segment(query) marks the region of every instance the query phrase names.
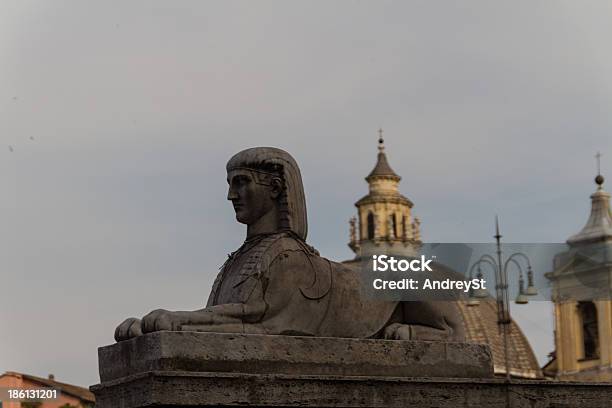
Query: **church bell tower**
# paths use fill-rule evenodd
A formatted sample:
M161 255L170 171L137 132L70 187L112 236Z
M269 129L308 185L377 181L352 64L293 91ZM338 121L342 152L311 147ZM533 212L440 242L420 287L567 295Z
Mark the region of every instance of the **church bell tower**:
M415 256L422 242L420 236L420 221L416 218L412 219L411 210L414 204L399 192L399 183L401 179L390 166L386 155L382 128L379 132L377 163L374 168L365 179L369 186L369 193L355 203L358 214L350 219L350 239L349 246L353 251L357 258L368 257L374 254L382 254L402 256Z
M546 275L552 284L555 313L555 348L554 359L544 367L544 372L559 379L593 381L612 381L612 285L610 281L612 274L612 213L610 209L610 194L603 190L604 177L599 172L595 180L598 189L591 195L591 214L582 230L568 239L569 250L556 256L554 262L554 271Z

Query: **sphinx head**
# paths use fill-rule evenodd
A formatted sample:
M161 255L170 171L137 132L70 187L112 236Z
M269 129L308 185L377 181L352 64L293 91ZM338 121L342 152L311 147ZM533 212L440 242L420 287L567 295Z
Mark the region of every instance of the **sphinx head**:
M237 221L252 226L263 221L273 226L274 231L291 231L305 241L307 233L307 221L305 200L301 175L297 164L291 155L280 149L269 147L258 147L241 151L232 157L227 164L228 200L232 201Z

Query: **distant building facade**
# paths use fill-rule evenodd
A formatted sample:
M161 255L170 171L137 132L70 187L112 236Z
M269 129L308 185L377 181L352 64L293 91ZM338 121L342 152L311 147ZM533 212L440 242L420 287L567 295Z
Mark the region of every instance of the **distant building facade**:
M612 213L610 209L610 194L603 190L604 178L599 174L595 180L598 188L591 196L591 212L588 220L582 230L567 240L569 247L568 251L558 254L554 260L553 271L545 275L552 282L552 291L555 308L555 350L552 354L552 359L543 369L546 375L562 380L612 382L612 302L610 298L612 287Z
M59 398L43 402L33 402L1 401L0 408L91 408L95 406L95 397L88 389L69 384L56 381L52 374L48 378L44 378L16 372L6 372L0 376L0 388L28 389L53 388L59 390Z

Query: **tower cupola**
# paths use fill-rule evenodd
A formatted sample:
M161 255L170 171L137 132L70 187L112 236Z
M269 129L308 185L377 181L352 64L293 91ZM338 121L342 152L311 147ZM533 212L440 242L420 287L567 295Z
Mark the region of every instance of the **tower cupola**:
M350 239L349 246L355 253L357 257L368 256L375 254L394 254L406 256L414 255L421 243L420 232L420 223L418 219L413 219L411 213L413 203L399 192L399 183L401 178L391 167L387 158L382 129L379 130L377 161L373 169L365 179L369 187L369 193L355 203L359 215L350 219Z

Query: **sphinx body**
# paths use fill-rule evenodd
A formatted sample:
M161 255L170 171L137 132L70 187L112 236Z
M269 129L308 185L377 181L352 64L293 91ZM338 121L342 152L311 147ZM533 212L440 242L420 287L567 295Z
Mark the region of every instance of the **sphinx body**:
M202 331L224 331L250 333L318 336L323 337L384 338L434 340L462 340L462 328L450 307L445 310L438 309L444 302L426 305L421 302L394 302L369 300L362 296L358 272L344 265L327 260L293 234L283 232L255 238L247 242L229 258L216 279L206 308L218 316L214 323L199 325L185 325L182 329Z
M356 270L321 257L317 251L306 243L307 226L305 201L299 168L292 157L282 150L273 148L253 148L240 152L230 160L227 167L229 188L228 197L234 205L238 221L247 224L247 238L242 246L231 254L216 278L206 308L197 311L175 312L160 309L152 312L142 319L127 319L116 329L115 338L120 341L148 332L162 330L174 330L335 337L462 341L464 337L463 322L455 305L451 302L400 302L368 300L361 292L360 276Z

